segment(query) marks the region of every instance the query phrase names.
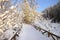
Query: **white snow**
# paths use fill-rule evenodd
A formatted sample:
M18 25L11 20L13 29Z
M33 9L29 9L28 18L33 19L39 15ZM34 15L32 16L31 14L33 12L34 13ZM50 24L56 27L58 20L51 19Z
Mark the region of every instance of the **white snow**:
M43 35L42 33L38 31L34 28L32 28L34 27L30 24L23 23L22 30L20 34L19 33L19 37L17 37L17 40L53 40L52 37L48 37L47 34L47 33ZM41 28L54 34L60 37L60 24L56 23L50 23L49 21L45 20L40 20L36 19L33 24L33 25L37 25L36 26ZM14 31L12 30L7 30L4 34L5 36L4 37L10 38L13 34ZM15 27L19 26L17 25L15 25ZM18 28L16 28L16 29L17 29Z
M19 37L17 37L17 40L53 40L52 37L48 37L46 32L44 35L41 33L42 32L37 30L30 24L23 23L22 29L20 35L19 33ZM8 30L4 33L5 35L5 37L9 38L14 34L12 33L16 31L13 30ZM55 30L51 31L54 33ZM57 23L56 27L58 25ZM44 27L43 25L42 29ZM51 23L50 25L52 25ZM53 24L54 24L54 23L53 22ZM39 25L40 25L40 24L39 23ZM55 25L54 26L55 28ZM52 29L53 29L53 28L52 27ZM56 32L57 32L57 31L56 30Z
M33 24L36 25L36 26L41 28L54 34L60 37L60 24L58 23L52 23L47 20L43 20L43 21L36 19L38 20L35 20Z
M40 32L33 28L33 26L28 24L23 24L23 26L21 34L19 34L19 38L18 36L17 40L51 40L51 38L49 38L44 35Z
M2 38L3 40L7 38L8 39L12 36L14 36L12 35L16 32L14 30L10 29L5 32L4 33L2 36Z

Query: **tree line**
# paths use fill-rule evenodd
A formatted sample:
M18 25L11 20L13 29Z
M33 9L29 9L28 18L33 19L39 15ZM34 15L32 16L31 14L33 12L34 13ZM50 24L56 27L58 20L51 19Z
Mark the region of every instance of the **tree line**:
M46 14L43 14L43 17L46 19L51 19L52 21L50 22L56 23L60 23L60 2L57 3L57 4L51 7L44 10L44 11L42 12Z

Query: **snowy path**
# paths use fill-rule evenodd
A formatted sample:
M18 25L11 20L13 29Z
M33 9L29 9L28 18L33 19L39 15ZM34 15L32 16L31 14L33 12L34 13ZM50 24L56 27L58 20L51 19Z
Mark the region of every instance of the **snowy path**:
M33 28L33 26L28 24L23 24L23 26L21 34L18 34L21 36L16 39L20 40L52 40L52 39L45 36L40 32Z

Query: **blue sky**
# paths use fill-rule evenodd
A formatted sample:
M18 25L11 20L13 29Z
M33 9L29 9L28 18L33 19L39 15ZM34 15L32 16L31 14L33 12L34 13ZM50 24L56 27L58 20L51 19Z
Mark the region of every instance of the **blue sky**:
M38 0L37 2L39 5L40 7L36 10L39 12L40 12L49 7L54 5L59 1L57 0Z
M41 12L45 9L56 4L59 0L36 0L37 4L38 2L39 7L37 9L38 12ZM21 1L22 0L13 0L11 1L15 4Z

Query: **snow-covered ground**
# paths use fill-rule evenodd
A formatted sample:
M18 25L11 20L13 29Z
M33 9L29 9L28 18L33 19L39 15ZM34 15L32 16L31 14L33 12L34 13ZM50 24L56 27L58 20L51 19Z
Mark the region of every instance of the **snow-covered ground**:
M34 28L33 27L32 25L28 24L23 24L23 27L21 33L20 33L18 38L16 39L19 40L54 40L52 38L48 37L47 36L42 34L42 33L38 31Z
M42 32L35 29L33 25L29 24L23 23L21 33L18 35L20 36L15 39L20 40L52 40L54 39L50 36L49 38L47 33L43 34L42 33ZM13 34L14 31L12 30L8 30L4 33L6 37L10 38ZM54 38L57 40L56 37ZM10 34L11 34L11 35L10 36ZM60 40L60 39L59 38L59 40Z
M60 24L58 23L52 23L48 21L50 20L42 20L36 19L33 24L33 25L37 25L36 26L41 28L45 30L54 34L60 37Z

